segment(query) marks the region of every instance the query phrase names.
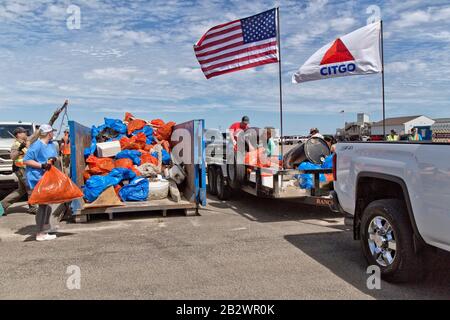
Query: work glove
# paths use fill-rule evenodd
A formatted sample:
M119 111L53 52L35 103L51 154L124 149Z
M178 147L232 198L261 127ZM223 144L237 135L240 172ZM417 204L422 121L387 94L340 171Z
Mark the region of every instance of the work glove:
M41 168L45 171L51 170L49 169L53 166L52 165L51 163L43 163L42 165L41 163Z
M19 147L18 150L21 151L25 148L27 147L25 146L27 146L25 142L22 142Z
M57 158L56 157L52 157L48 159L48 162L52 164L53 166L57 160Z

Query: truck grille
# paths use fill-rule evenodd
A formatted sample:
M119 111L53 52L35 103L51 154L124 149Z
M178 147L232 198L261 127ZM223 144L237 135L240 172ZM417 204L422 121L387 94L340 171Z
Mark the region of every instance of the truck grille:
M0 158L4 160L9 160L11 159L10 154L11 153L1 153L0 151Z

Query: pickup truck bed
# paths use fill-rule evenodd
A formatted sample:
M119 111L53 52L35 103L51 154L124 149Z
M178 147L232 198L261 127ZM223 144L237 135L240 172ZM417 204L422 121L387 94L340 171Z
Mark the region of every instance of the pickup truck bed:
M450 252L450 145L422 142L347 142L337 144L336 161L336 175L337 179L334 183L335 197L341 210L353 219L354 237L361 240L363 250L369 263L379 265L387 279L396 280L408 280L420 266L420 250L424 245L438 248ZM383 225L390 227L389 232L385 232ZM381 256L379 261L375 258ZM378 223L379 227L373 226Z

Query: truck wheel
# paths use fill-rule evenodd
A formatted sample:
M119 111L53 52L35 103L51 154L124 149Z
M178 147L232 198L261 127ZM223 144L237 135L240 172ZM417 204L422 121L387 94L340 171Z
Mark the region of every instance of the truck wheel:
M217 190L216 185L217 187L216 180L216 171L214 167L212 166L208 166L207 175L208 175L207 192L212 195L217 195Z
M244 181L245 175L245 164L242 163L238 164L237 161L237 156L235 153L234 159L234 163L232 164L228 164L227 167L227 172L230 184L233 189L235 189L239 188Z
M232 190L227 181L223 175L221 168L218 168L217 171L216 177L216 181L217 197L221 200L227 200L230 198Z
M403 282L420 279L422 275L422 268L421 257L415 253L413 245L413 230L403 203L399 200L393 199L383 199L374 201L367 206L362 215L360 232L362 249L366 259L370 265L376 265L380 268L382 278L387 281L394 282Z

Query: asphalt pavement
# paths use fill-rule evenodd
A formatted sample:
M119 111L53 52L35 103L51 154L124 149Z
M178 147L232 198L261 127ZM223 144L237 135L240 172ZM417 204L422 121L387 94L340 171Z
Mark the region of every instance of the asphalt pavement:
M186 217L180 212L173 212L163 218L158 212L115 215L113 222L100 215L86 224L73 224L61 223L57 240L46 242L34 242L34 217L25 213L25 204L17 204L8 216L0 218L0 299L339 299L448 299L450 295L450 277L448 256L437 255L427 259L430 266L426 279L418 283L392 284L382 281L380 289L368 290L366 264L357 241L352 241L352 231L343 224L343 218L327 210L302 205L294 201L260 199L241 194L233 200L222 202L211 196L207 207L200 210L200 216ZM80 270L80 289L74 288L73 276Z

